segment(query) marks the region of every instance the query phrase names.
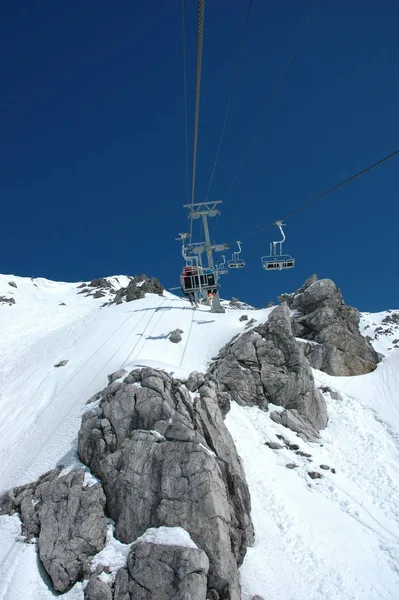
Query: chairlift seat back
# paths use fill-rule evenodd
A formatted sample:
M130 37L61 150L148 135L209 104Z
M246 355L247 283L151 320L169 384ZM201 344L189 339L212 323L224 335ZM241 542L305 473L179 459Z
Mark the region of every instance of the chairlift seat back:
M227 263L228 268L233 269L245 268L245 261L243 260L229 260Z
M295 259L290 256L279 255L281 256L277 257L272 257L268 256L262 257L262 264L264 269L270 271L283 270L295 267Z
M202 289L202 290L217 289L217 284L215 278L215 272L214 271L207 273L199 273L191 274L183 273L181 277L181 284L184 292L196 292Z

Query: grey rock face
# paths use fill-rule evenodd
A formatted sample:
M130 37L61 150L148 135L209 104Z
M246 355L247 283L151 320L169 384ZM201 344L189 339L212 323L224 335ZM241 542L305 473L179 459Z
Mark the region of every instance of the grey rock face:
M128 599L143 600L204 600L206 596L209 562L205 552L196 548L184 547L171 545L155 544L147 542L136 542L132 547L129 555L126 569L120 569L117 574L115 582L114 600L124 600Z
M144 298L146 293L151 293L161 295L163 296L164 288L157 278L149 278L145 275L133 277L129 283L128 286L117 291L114 302L118 304L122 303L124 301L129 302L138 299Z
M57 591L64 592L71 588L76 582L88 574L88 565L93 556L104 547L106 536L106 519L104 514L105 498L100 486L96 485L88 487L84 486L84 469L73 470L67 475L59 477L59 468L42 476L38 481L12 490L2 497L2 514L19 511L23 525L23 533L29 538L38 537L39 556Z
M86 413L83 417L79 437L79 456L103 482L109 514L116 523L115 536L125 543L133 542L150 527L179 526L188 531L197 546L205 552L210 562L208 581L209 588L222 577L231 585L231 599L236 600L240 597L237 565L241 564L247 548L253 541L253 530L250 514L250 497L241 463L230 435L225 426L219 405L217 384L210 378L193 374L191 381L192 390L198 385L198 396L193 403L186 387L163 372L148 368L133 371L130 375L136 383L125 383L116 391L106 387L98 410Z
M0 296L0 304L6 304L10 305L10 306L15 304L16 302L14 298L8 298L4 296Z
M305 354L313 367L322 370L331 375L341 376L365 374L374 370L380 359L368 340L361 335L358 328L359 322L359 314L357 309L345 305L340 291L332 280L326 279L318 280L316 275L312 275L296 293L282 295L279 299L287 302L291 309L296 311L293 321L293 327L295 335L301 338L317 342L317 344L304 344Z
M120 379L126 375L127 371L124 369L119 369L119 370L109 375L108 374L108 378L109 384L111 384L117 380Z
M224 347L210 370L219 383L220 389L229 393L232 399L242 405L257 405L266 411L269 402L285 408L284 413L275 413L275 419L299 433L302 437L312 440L317 439L319 430L327 425L327 414L325 402L319 391L315 389L311 369L302 349L293 336L290 318L290 312L286 304L281 304L272 311L267 322L245 333L233 342Z
M104 582L95 575L92 575L89 580L84 593L84 600L113 600L113 595L110 587Z
M182 341L182 337L181 335L183 332L183 330L177 329L173 331L170 334L168 339L173 343L178 343Z
M12 287L17 288L17 284L13 281L9 281L11 282L8 282L8 285Z

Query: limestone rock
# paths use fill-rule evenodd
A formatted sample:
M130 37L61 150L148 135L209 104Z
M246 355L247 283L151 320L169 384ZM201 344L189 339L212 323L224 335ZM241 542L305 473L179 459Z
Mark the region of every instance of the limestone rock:
M67 365L69 361L67 360L61 360L60 362L53 366L57 368L62 367Z
M40 477L38 481L11 490L1 499L2 513L19 511L23 525L23 533L29 539L34 536L38 537L39 556L57 592L65 592L88 573L88 565L93 556L104 547L106 538L105 497L99 485L94 485L87 488L84 484L85 469L75 469L65 476L59 477L60 469L56 469Z
M186 387L162 371L147 368L130 373L136 384L123 383L118 390L104 389L98 409L84 414L79 435L79 456L102 481L107 500L108 513L115 522L115 537L126 543L133 542L150 527L179 526L186 530L197 545L209 558L208 588L222 578L229 582L232 600L240 600L237 566L242 563L247 547L253 540L253 530L250 514L250 497L241 463L219 407L217 383L209 377L192 376L193 388L197 387L198 397L193 402ZM125 585L125 575L120 575L120 585Z
M4 296L0 296L0 304L6 304L10 305L10 306L15 304L16 302L14 298L8 298Z
M148 542L138 542L133 544L128 557L127 568L118 570L115 582L114 600L125 600L131 598L138 600L204 600L206 596L209 562L205 552L197 548L185 547L173 545L156 544Z
M317 439L318 431L327 425L327 414L325 402L322 396L314 386L314 381L310 366L304 355L303 349L296 341L293 335L290 318L290 312L286 304L281 304L272 311L267 322L245 333L234 341L226 345L221 351L218 358L210 369L210 373L218 380L220 389L229 393L232 399L241 405L257 405L266 411L270 402L286 409L283 413L276 413L274 419L297 432L306 439L311 440Z
M312 275L302 287L292 294L283 295L279 299L287 302L290 308L295 311L293 319L293 328L296 336L316 343L304 345L305 354L313 367L334 376L360 375L373 371L381 358L372 347L369 340L361 335L359 329L359 312L354 308L345 305L341 292L332 280L328 279L318 280L316 275Z
M101 580L96 575L92 575L89 580L84 593L84 600L113 600L113 595L111 589L108 584Z
M182 341L182 336L180 335L184 332L182 331L184 330L176 329L170 333L168 340L173 343L178 343Z
M117 380L120 379L126 375L127 371L124 369L119 369L119 370L109 375L108 376L108 380L110 384L111 384Z
M127 287L119 289L116 293L114 303L119 304L124 301L129 302L138 299L144 298L146 293L151 293L161 295L163 296L164 288L157 278L148 278L145 274L140 276L136 276L131 279Z

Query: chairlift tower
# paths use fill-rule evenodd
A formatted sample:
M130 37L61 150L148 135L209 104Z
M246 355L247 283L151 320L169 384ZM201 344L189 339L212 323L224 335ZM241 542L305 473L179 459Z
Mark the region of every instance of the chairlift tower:
M220 252L224 251L226 248L226 244L211 244L208 225L208 217L215 217L221 214L217 206L223 202L221 201L215 201L213 202L203 202L184 205L184 208L190 209L188 217L190 219L202 219L205 239L205 243L200 243L193 248L193 253L198 254L200 264L202 264L202 254L205 253L207 258L207 267L211 269L215 270L215 279L218 284L218 275L215 269L213 257L213 251ZM211 313L224 313L225 309L221 305L218 287L212 303Z

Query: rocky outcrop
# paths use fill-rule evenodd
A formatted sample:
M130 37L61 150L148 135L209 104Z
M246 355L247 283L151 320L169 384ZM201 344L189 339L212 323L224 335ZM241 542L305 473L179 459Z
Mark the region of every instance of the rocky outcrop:
M125 600L131 598L137 600L188 600L205 600L207 589L207 578L209 563L206 553L197 548L172 545L156 544L148 542L138 542L133 544L128 557L127 567L119 570L116 577L114 592L114 600ZM97 600L94 596L91 600Z
M27 538L38 537L39 558L58 592L64 592L71 588L76 582L89 574L89 563L93 556L104 547L106 536L106 519L104 514L105 498L100 485L85 486L84 481L85 473L84 469L76 469L64 476L59 476L60 470L56 469L42 476L38 481L14 489L6 493L0 501L0 514L11 514L19 511L23 525L22 532Z
M11 306L15 304L16 302L14 298L8 298L4 296L0 296L0 304L7 304Z
M140 276L136 276L132 278L127 287L122 288L117 291L114 302L118 305L124 301L129 302L138 299L144 298L146 293L150 293L154 294L163 295L164 288L157 278L148 278L145 274Z
M182 527L189 533L197 546L206 553L209 560L208 588L212 588L222 579L229 582L232 600L240 600L237 566L242 563L247 547L253 541L253 530L250 514L250 498L242 466L231 437L224 424L220 404L226 408L227 394L219 394L215 379L194 373L188 384L191 392L179 381L173 379L163 372L148 368L132 371L123 382L115 382L103 391L99 406L84 415L79 435L79 456L102 481L107 500L107 511L115 523L115 537L126 543L133 542L150 527Z
M284 412L272 413L272 418L296 431L303 437L309 440L318 439L318 432L327 425L327 413L324 399L314 385L314 381L310 366L304 355L303 348L297 343L293 334L288 306L284 303L274 309L271 313L267 322L245 333L224 347L210 370L218 382L221 390L229 393L232 399L241 405L256 405L267 411L269 402L285 408Z
M293 321L293 330L297 337L314 342L304 345L305 354L313 367L334 376L360 375L373 371L379 361L380 357L366 338L361 335L359 329L359 312L354 308L347 306L344 302L340 291L333 281L329 279L318 280L316 275L312 275L296 293L282 295L278 300L286 302L294 312Z

